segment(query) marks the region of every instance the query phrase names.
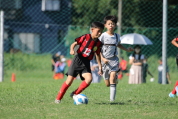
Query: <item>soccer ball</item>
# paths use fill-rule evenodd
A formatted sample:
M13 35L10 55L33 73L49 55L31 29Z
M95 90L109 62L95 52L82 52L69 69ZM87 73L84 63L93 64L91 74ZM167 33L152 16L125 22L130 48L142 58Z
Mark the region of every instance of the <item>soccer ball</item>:
M79 95L75 95L73 96L74 102L75 105L86 104L88 104L88 99L86 95L82 94L77 94Z
M154 78L152 78L151 77L150 82L153 82L154 80Z

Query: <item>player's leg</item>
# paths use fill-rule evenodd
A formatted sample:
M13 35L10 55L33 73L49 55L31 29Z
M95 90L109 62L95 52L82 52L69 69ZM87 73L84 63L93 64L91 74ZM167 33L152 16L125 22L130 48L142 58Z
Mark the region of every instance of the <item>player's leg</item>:
M178 86L178 81L176 81L176 82L172 91L172 92L169 93L169 97L175 97L177 93L178 96L178 92L176 91Z
M72 83L74 79L74 77L69 75L68 76L66 80L62 85L60 89L56 98L57 102L59 99L59 103L60 101L63 97L65 93ZM55 100L55 102L56 102L56 101Z
M92 74L90 73L83 73L82 76L84 79L77 89L72 93L75 94L79 94L80 93L88 87L92 81Z
M111 86L110 85L109 79L105 79L104 81L107 87Z
M114 101L116 96L116 89L117 81L115 80L117 80L116 76L116 72L114 71L113 70L110 74L110 79L109 77L110 85L110 101Z

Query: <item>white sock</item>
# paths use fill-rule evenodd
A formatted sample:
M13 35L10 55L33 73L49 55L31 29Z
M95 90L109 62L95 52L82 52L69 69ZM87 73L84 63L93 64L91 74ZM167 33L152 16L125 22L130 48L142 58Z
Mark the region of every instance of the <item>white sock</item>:
M114 101L115 100L116 92L116 84L110 84L110 101Z

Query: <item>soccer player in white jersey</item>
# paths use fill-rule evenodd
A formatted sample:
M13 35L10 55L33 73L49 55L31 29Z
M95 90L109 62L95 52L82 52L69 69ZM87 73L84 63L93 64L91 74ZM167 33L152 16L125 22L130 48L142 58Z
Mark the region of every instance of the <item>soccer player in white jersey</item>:
M118 65L119 67L119 58L117 57L118 53L117 51L117 47L128 52L133 51L133 49L131 48L126 48L120 44L120 35L116 33L114 33L114 30L116 26L117 22L117 17L115 16L106 16L104 19L105 29L106 27L107 31L103 33L102 34L99 39L103 44L101 52L102 67L104 80L107 87L110 87L110 100L111 102L115 100L116 93L117 75L117 74L119 70Z

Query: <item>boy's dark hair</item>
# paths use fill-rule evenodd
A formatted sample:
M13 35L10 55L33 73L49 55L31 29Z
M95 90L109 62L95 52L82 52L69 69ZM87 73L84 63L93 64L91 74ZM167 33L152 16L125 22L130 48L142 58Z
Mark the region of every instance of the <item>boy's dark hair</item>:
M108 15L110 16L106 16L104 19L104 23L105 25L107 21L110 20L116 24L118 19L117 18L116 16Z
M93 28L99 28L104 29L104 24L100 22L96 21L97 22L92 22L90 27Z

